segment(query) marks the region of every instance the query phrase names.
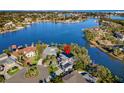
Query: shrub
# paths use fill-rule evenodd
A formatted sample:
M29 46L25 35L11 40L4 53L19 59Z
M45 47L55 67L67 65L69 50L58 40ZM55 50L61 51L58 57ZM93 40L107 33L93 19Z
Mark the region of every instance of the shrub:
M4 75L0 75L0 83L4 83L5 82L5 78Z
M33 78L38 76L39 74L38 68L36 67L31 67L31 69L30 67L26 73L25 72L25 77L28 78Z
M6 72L10 75L13 75L19 71L19 68L17 66L15 66L11 68Z

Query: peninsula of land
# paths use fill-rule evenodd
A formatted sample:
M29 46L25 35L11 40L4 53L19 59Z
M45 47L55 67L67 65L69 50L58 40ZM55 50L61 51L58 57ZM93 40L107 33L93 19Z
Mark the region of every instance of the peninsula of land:
M85 34L88 41L95 46L104 52L105 52L111 56L118 59L123 61L124 59L124 21L122 20L113 20L108 18L104 18L99 20L101 24L101 26L93 28L92 28L85 30Z

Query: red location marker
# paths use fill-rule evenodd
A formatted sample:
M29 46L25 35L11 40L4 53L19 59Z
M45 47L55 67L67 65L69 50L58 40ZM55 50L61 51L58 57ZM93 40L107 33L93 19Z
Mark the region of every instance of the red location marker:
M66 54L70 54L71 50L71 47L69 45L65 45L64 48L64 50Z

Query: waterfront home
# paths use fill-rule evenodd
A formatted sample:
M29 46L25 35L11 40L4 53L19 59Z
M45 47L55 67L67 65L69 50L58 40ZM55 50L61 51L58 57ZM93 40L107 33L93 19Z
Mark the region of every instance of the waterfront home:
M16 51L20 51L18 50L25 48L21 45L19 46L15 45L12 45L10 50L18 52Z
M65 72L72 70L73 66L75 60L72 54L67 54L63 52L64 53L61 53L57 59L58 59L58 63L62 70Z
M65 75L62 79L64 83L88 83L88 81L86 81L86 80L82 75L75 71L74 71L69 74Z
M30 46L28 47L27 47L22 50L26 57L31 57L35 56L36 47Z
M17 26L11 21L9 22L4 25L5 29L9 30L10 29L15 28Z
M65 61L65 62L68 61L73 62L74 61L74 57L72 53L68 54L67 54L64 52L62 52L59 56L59 58Z
M96 31L102 30L98 27L96 27L94 28L92 29Z
M23 22L23 24L28 24L28 25L32 23L32 18L25 18Z
M48 55L52 55L57 56L57 51L59 50L55 47L46 47L43 52L42 54L44 58L45 57Z
M19 48L17 49L23 49L25 47L21 45L17 47Z
M124 35L119 32L115 32L114 34L116 34L114 36L119 39L119 40L124 41Z
M16 45L12 45L11 48L14 52L17 48L17 46Z

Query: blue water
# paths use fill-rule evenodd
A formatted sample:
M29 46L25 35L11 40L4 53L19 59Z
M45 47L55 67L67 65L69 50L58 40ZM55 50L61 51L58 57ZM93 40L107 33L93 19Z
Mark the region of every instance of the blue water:
M124 16L111 16L110 18L117 20L124 20Z
M91 58L95 63L103 65L111 70L111 72L124 80L124 64L118 60L112 58L98 49L96 48L92 48L90 47L88 42L86 41L85 37L82 37L83 33L83 31L82 30L96 26L99 26L99 22L98 24L95 20L98 20L93 18L82 22L76 23L51 23L53 22L35 23L33 24L29 27L28 27L16 32L7 33L3 34L0 35L0 51L2 54L2 50L5 49L14 44L19 45L23 45L27 44L29 45L33 42L35 43L39 41L50 44L53 42L54 43L66 43L70 44L71 43L75 43L81 46L83 46L87 48L89 52L89 54Z
M96 26L99 24L94 22L95 19L90 19L88 20L84 22L70 24L66 23L55 23L49 22L39 23L35 23L33 24L29 27L28 27L16 32L12 32L11 34L11 32L0 35L0 44L1 42L0 48L0 52L2 52L2 50L8 48L9 46L14 44L19 45L31 44L33 42L35 43L39 41L40 40L41 42L48 43L76 43L80 45L83 45L86 41L82 39L82 31L80 30L91 27Z

